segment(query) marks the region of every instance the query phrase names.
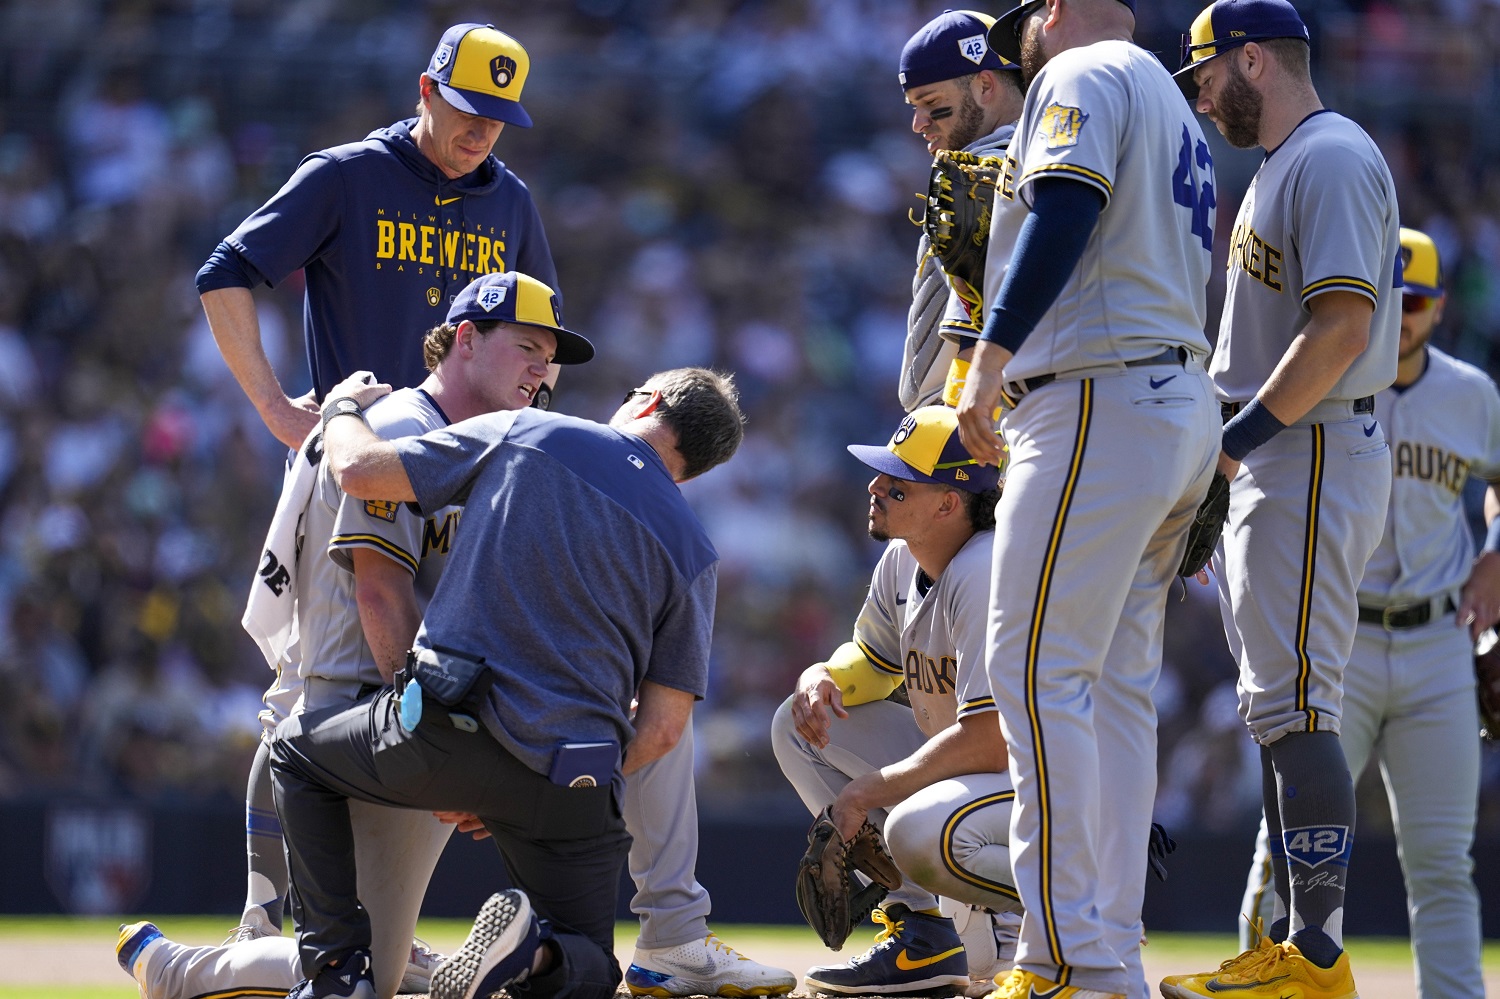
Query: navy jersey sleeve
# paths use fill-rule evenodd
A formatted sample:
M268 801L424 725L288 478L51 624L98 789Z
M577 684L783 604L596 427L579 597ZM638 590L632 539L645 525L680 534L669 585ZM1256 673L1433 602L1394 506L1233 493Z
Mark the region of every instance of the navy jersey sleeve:
M515 270L541 281L556 292L560 310L563 302L563 293L558 284L556 271L548 240L537 208L528 191L526 202L527 221L526 226L527 237L522 240L518 251Z
M321 152L306 157L279 192L245 220L225 240L273 286L326 252L339 230L344 201L342 180L338 163Z

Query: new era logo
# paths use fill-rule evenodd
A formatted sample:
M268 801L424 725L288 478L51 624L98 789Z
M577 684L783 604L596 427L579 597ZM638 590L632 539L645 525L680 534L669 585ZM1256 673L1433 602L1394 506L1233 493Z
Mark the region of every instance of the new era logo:
M488 312L505 301L508 288L493 286L481 290L476 297L477 304Z

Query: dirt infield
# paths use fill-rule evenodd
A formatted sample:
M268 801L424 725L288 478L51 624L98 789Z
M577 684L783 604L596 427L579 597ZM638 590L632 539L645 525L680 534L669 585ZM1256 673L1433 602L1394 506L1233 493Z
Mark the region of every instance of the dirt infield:
M8 935L0 937L0 987L35 988L44 997L47 986L106 987L112 996L129 989L131 983L116 964L113 950L114 938L75 937L40 940L28 935ZM759 960L802 971L811 966L841 960L856 952L851 948L837 956L810 941L806 945L784 939L760 941L745 938L754 934L736 931L726 936ZM1357 979L1362 999L1408 999L1415 994L1411 969L1386 963L1356 963ZM1145 950L1147 981L1154 983L1164 975L1204 969L1184 962L1180 946L1171 949ZM1486 984L1488 993L1500 996L1500 969L1487 969ZM622 965L630 961L631 949L628 941L618 949ZM433 944L450 948L459 941L436 939ZM799 990L794 996L806 995Z

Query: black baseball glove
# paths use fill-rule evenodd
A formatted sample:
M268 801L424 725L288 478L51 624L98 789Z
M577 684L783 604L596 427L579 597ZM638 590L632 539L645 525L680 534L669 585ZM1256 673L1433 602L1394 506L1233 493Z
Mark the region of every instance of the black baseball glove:
M1177 572L1180 577L1193 577L1205 567L1216 549L1229 513L1230 493L1230 482L1221 472L1215 471L1207 494L1201 504L1189 529L1187 546Z
M982 322L984 317L982 292L986 252L997 182L1003 168L1003 160L996 156L982 156L960 151L941 150L937 153L932 164L923 226L931 248L950 284L968 308L971 321Z
M829 949L839 950L854 928L892 891L901 885L901 877L879 831L866 820L850 841L844 842L832 818L831 807L823 810L814 820L808 834L809 847L797 866L796 897L800 912ZM850 873L856 869L871 879L871 884L860 887Z
M1475 668L1480 719L1480 734L1485 740L1494 741L1500 737L1500 641L1494 628L1489 628L1481 634L1475 648Z

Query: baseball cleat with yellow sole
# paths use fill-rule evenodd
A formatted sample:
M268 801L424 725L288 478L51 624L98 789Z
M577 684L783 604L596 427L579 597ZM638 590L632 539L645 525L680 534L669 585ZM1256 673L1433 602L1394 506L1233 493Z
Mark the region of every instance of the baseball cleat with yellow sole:
M1217 971L1198 974L1166 977L1160 984L1161 995L1167 999L1194 999L1199 996L1217 999L1359 999L1347 954L1342 952L1331 968L1319 967L1303 956L1295 944L1288 942L1277 944L1263 937L1257 946L1223 963Z

